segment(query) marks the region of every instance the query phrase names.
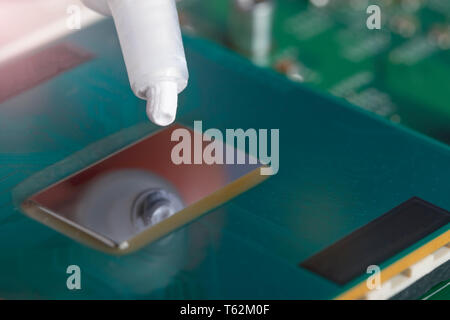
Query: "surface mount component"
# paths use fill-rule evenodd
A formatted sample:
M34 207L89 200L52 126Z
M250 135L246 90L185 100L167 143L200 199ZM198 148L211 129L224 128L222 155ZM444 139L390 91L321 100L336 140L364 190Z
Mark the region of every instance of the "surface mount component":
M429 235L450 223L450 213L418 198L412 198L371 222L301 263L300 266L317 273L324 277L341 285L345 285L362 274L366 273L369 267L376 266ZM403 272L405 280L412 276L410 266L436 251L441 250L444 259L439 260L440 264L430 264L424 266L423 274L427 274L450 258L447 246L450 244L450 230L447 233L435 239L420 255L412 256L406 261L397 265L389 270L389 275L382 273L380 281L386 281L392 277ZM363 297L363 293L371 291L364 283L358 291L359 298ZM392 296L399 291L389 287L388 297ZM343 296L355 298L355 292L352 296Z
M274 10L274 4L272 0L233 0L231 3L231 9L229 18L229 34L231 42L234 48L239 52L250 57L255 63L263 65L267 64L269 60L269 54L272 47L272 29Z

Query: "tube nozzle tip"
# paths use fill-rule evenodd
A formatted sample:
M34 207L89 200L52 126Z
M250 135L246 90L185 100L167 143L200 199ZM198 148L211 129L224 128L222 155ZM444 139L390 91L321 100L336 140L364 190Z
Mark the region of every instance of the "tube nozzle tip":
M176 116L178 100L178 94L177 83L172 81L161 81L150 87L147 93L147 114L150 120L156 124L162 126L166 126L170 124L175 120Z

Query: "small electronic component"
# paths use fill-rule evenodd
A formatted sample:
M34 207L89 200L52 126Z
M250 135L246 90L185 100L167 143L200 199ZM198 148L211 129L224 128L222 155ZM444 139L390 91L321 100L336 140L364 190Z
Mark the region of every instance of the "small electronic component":
M430 32L429 35L431 39L439 48L443 50L447 50L450 49L450 24L438 24L433 27Z
M420 27L420 23L415 16L402 14L404 15L399 15L393 16L390 20L390 27L392 31L402 36L402 37L409 38L415 35Z
M230 35L232 44L236 50L252 58L255 63L263 65L267 63L272 44L272 29L274 8L274 4L272 0L233 0L231 4L232 8L229 20Z

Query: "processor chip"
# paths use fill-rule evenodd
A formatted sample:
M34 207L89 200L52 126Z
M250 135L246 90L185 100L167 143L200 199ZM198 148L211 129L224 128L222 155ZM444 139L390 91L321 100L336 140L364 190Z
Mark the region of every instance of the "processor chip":
M174 163L171 158L175 142L171 140L172 133L181 126L175 125L149 136L28 198L22 205L23 210L32 217L76 239L102 250L115 253L123 253L133 251L142 246L165 235L236 195L246 190L254 184L263 179L258 170L261 166L256 159L245 164L196 164L190 165ZM196 140L202 134L186 128ZM220 142L225 151L232 147ZM236 149L235 154L244 152ZM246 154L242 155L247 158L252 156Z

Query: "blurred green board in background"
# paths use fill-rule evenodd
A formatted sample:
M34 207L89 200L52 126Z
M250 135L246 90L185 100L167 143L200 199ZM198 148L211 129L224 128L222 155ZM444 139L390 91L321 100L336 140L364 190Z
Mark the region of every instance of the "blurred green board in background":
M330 0L327 6L318 8L304 0L275 0L275 4L272 43L272 49L265 65L284 73L294 81L300 81L342 97L361 107L449 144L450 136L450 2L446 0L425 0L371 1L370 4L377 4L381 7L382 30L368 30L366 26L368 1ZM236 18L231 11L231 0L183 0L178 3L182 10L181 17L186 32L206 37L236 50L230 38L230 26Z

